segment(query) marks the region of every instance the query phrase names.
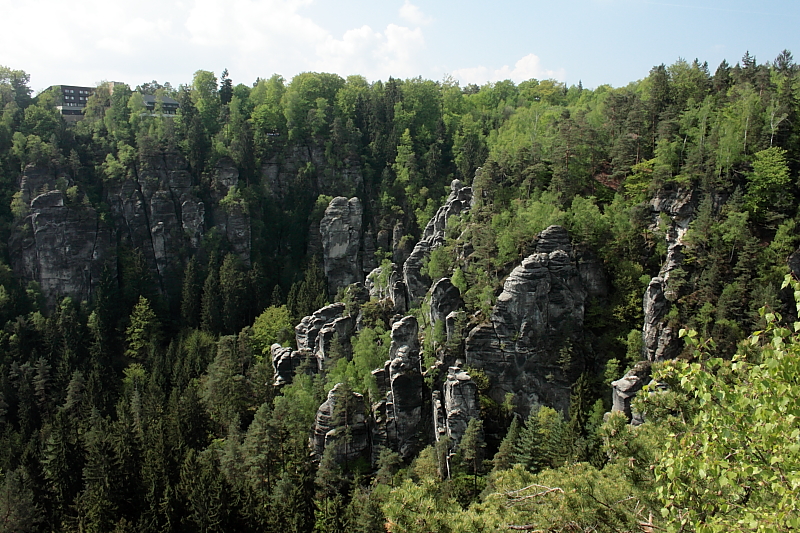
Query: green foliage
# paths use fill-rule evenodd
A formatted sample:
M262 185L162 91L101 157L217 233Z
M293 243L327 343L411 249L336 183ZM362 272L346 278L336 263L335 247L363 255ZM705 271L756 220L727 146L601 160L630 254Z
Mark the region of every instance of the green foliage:
M288 346L293 338L293 324L287 307L283 305L277 307L273 306L266 308L256 319L252 327L252 331L253 343L256 353L267 357L270 353L270 348L272 344L277 343L283 346Z
M141 361L146 359L150 350L159 342L159 322L149 302L144 296L140 296L138 302L131 313L130 324L126 331L126 338L128 346L126 353L127 356Z
M385 331L381 328L374 329L370 327L365 327L352 339L352 356L350 360L343 358L339 359L329 371L326 380L326 389L329 390L338 383L347 383L351 389L362 394L368 394L375 401L378 397L377 385L371 372L376 369L381 368L388 359L390 345L391 341L390 332Z
M764 313L768 328L749 337L731 362L710 356L707 351L714 345L701 343L692 331L686 336L696 351L697 362L676 361L665 364L655 377L674 384L676 392L688 402L675 426L677 437L664 443L664 450L656 466L656 477L663 516L677 527L691 527L699 531L776 531L797 527L800 514L795 496L800 480L797 475L800 455L796 442L799 433L794 421L799 408L797 404L798 347L800 343L796 332L780 325L778 315ZM795 296L800 298L800 285L794 283Z
M762 219L765 215L765 211L784 212L793 199L786 191L791 182L789 174L789 169L786 159L787 151L779 147L771 147L754 154L752 165L752 173L748 175L747 191L743 201L750 212Z

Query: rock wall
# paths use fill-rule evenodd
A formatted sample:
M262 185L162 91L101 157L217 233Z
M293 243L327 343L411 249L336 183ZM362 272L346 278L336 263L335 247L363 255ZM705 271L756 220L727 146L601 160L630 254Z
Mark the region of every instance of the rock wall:
M434 391L433 396L434 421L436 428L436 439L438 440L446 434L451 440L454 449L457 446L466 431L469 420L480 417L480 409L477 386L468 373L463 370L459 361L455 366L449 367L446 379L441 391Z
M319 230L322 242L324 272L327 278L329 295L335 296L338 289L345 287L353 283L365 281L361 258L362 225L363 209L360 199L356 198L335 197L329 204L319 225Z
M429 289L433 280L422 273L422 267L425 260L430 254L432 250L440 246L444 243L447 220L452 216L457 215L469 209L472 202L472 188L463 186L462 182L456 178L451 184L451 192L443 206L438 209L436 214L427 224L421 239L403 265L403 275L408 297L409 307L419 305Z
M658 276L652 278L644 294L643 303L644 320L643 325L643 358L649 361L659 361L674 358L679 354L682 347L676 328L667 321L666 316L679 295L670 290L669 280L673 272L683 264L683 238L694 216L697 201L694 190L677 190L673 191L660 191L652 200L650 206L654 230L663 214L669 217L670 222L666 232L667 254Z
M360 164L357 158L345 160L341 168L332 168L326 158L324 146L315 143L309 146L296 145L287 151L275 155L263 162L260 169L262 184L278 201L284 201L292 188L301 187L310 188L314 196L322 194L332 196L353 195L362 189L364 180ZM304 183L298 183L298 176L304 173Z
M87 205L67 205L63 194L59 189L32 197L29 214L15 225L9 244L11 263L15 275L25 280L38 282L49 308L53 308L62 297L69 296L81 301L90 301L100 279L102 270L105 265L115 274L116 268L115 248L112 229L102 222L95 209Z
M584 369L582 353L584 307L586 292L573 256L569 236L566 230L559 226L551 226L540 234L536 243L536 252L523 260L522 264L514 269L505 282L503 291L498 298L489 321L472 329L467 336L465 347L467 365L483 369L491 379L490 397L501 403L507 393L513 393L519 410L525 413L534 405L543 404L567 412L569 403L570 387Z
M612 412L618 411L624 413L629 421L637 425L643 422L641 415L635 415L632 410L631 405L633 399L641 389L651 381L651 364L647 361L643 361L638 363L620 379L611 383L612 387Z
M343 384L339 383L329 392L326 401L318 408L310 440L312 452L317 459L321 458L325 449L333 447L333 460L340 464L362 458L369 459L371 442L366 408L364 399L361 394L347 390Z

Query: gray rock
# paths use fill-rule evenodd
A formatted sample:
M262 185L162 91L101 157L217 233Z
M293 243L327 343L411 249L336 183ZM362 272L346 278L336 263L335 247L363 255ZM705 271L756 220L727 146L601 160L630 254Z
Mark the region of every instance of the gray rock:
M587 293L587 298L604 298L608 296L609 292L609 282L601 262L597 256L586 246L576 246L574 250L579 274L581 282Z
M326 325L320 330L316 340L316 344L315 355L319 362L319 368L323 368L323 366L330 357L331 348L334 338L338 338L340 348L344 352L338 355L349 358L350 350L350 338L354 332L356 319L351 316L345 316L334 319L330 325Z
M342 463L368 457L370 446L370 435L364 399L361 394L346 390L343 384L339 382L328 394L327 400L320 406L317 412L310 441L313 453L317 459L321 458L324 451L328 448L333 447L334 461Z
M239 172L231 158L226 157L219 160L214 170L211 182L211 196L214 202L211 212L213 224L221 235L227 240L233 252L242 262L246 266L250 267L251 235L250 219L244 201L225 204L224 200L232 189L238 187Z
M672 326L667 323L666 316L672 305L666 296L666 280L660 277L656 277L651 280L645 292L643 300L644 321L643 326L643 356L649 361L660 361L676 357L680 352L682 345L678 338L677 333Z
M387 395L387 423L393 428L389 438L393 448L406 460L414 456L421 448L424 430L422 417L423 403L423 377L421 371L417 320L412 316L407 316L395 323L392 328L388 372L389 389Z
M451 192L443 206L438 209L436 214L427 224L421 239L414 248L411 254L403 265L404 281L408 296L408 302L410 307L419 305L431 286L432 280L427 276L422 274L422 266L432 250L444 244L447 220L452 216L457 215L469 209L472 202L472 188L464 187L460 180L455 179L451 184Z
M501 403L507 393L513 393L519 409L524 412L537 404L545 404L567 413L571 386L585 367L582 355L582 332L586 294L578 270L571 257L568 234L563 228L552 227L542 232L537 242L537 252L529 256L508 276L488 322L480 325L470 331L465 342L466 361L469 366L483 369L491 380L489 396Z
M291 188L299 186L297 176L302 176L304 186L310 189L315 197L321 194L332 196L351 195L363 187L363 173L358 158L346 158L341 167L331 168L325 153L325 146L319 143L313 142L308 145L304 144L294 146L290 151L279 151L273 156L262 161L261 170L261 180L265 190L280 202L284 202Z
M658 275L650 281L643 298L643 358L653 362L676 357L681 351L683 344L674 328L665 321L673 302L679 298L680 294L673 294L669 280L673 272L684 264L683 238L695 213L697 201L695 190L678 190L670 191L660 190L651 201L652 229L656 228L663 213L669 217L670 223L666 230L667 255Z
M478 388L467 372L458 365L449 368L446 381L443 386L443 402L444 418L446 425L446 433L452 441L454 446L457 446L466 431L469 420L480 417L480 407L478 399Z
M190 245L194 250L200 247L204 233L205 211L205 203L190 197L182 201L181 208L182 228L185 234L189 239Z
M402 280L402 274L396 263L392 263L388 274L383 272L383 267L378 267L372 270L367 277L365 284L371 297L381 300L386 299L391 300L394 313L403 315L407 310L406 295L405 285Z
M335 295L338 289L356 282L362 282L363 271L359 255L360 246L362 235L362 223L363 209L359 198L352 198L336 197L330 202L320 223L320 233L322 240L324 272L328 280L328 290L330 295Z
M271 346L271 352L272 364L275 378L274 383L275 386L281 386L292 382L296 370L301 364L304 359L301 353L293 351L291 348L282 346L276 343Z
M430 314L429 316L432 327L438 322L446 319L449 314L460 309L463 305L459 289L453 285L449 278L442 278L433 285L430 291L431 295L430 300Z
M345 309L345 304L338 302L319 309L309 316L304 317L299 324L295 327L296 345L298 350L305 349L313 353L316 348L316 341L320 330L327 326L332 324L335 319L340 317Z
M113 231L102 222L94 209L88 206L65 206L62 193L57 190L36 196L32 201L30 213L13 228L9 246L12 269L17 276L25 280L38 282L48 307L52 309L61 298L68 296L79 301L90 301L99 283L104 265L108 265L115 277L116 263Z
M641 389L651 381L651 363L648 361L643 361L638 363L620 379L615 381L611 384L613 388L612 397L612 412L618 411L624 413L629 420L633 420L633 415L631 407L631 403L633 399Z

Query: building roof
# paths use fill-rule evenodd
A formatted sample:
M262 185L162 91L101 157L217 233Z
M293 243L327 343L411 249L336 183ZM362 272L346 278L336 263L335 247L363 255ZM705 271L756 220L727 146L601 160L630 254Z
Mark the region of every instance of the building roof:
M142 96L144 102L147 107L156 105L157 98L163 104L178 106L179 102L176 100L167 96L157 96L153 95L146 94Z

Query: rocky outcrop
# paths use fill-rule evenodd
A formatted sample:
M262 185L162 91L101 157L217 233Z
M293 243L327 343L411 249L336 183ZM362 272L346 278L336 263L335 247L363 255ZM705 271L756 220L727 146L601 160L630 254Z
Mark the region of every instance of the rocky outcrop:
M441 278L430 288L430 310L429 317L432 326L435 326L437 322L445 320L449 314L460 309L463 305L460 292L458 288L454 286L449 278Z
M637 425L642 421L640 416L634 416L631 407L632 400L636 395L646 385L651 382L651 364L647 361L643 361L638 363L620 379L612 382L612 412L618 411L623 412L630 421Z
M313 197L323 194L329 196L352 195L363 187L363 175L358 158L349 158L344 160L340 168L332 168L325 153L325 145L314 143L308 145L297 145L286 151L279 153L263 161L261 167L261 178L263 187L279 202L285 200L292 190L302 187L310 189ZM303 183L298 183L298 176L302 176Z
M166 292L169 287L179 286L183 266L178 253L184 246L187 232L191 243L200 244L203 235L205 206L194 194L187 163L181 156L173 152L154 152L140 159L136 175L118 182L109 182L106 186L106 199L114 219L117 231L122 241L141 251L162 292Z
M338 289L363 280L363 271L359 252L361 247L363 207L359 199L355 198L336 197L330 202L320 223L319 228L322 241L324 271L328 281L328 290L330 295L335 295Z
M433 396L434 419L436 426L436 436L437 440L444 435L450 437L453 447L457 446L466 431L469 420L480 417L480 407L478 399L478 388L467 372L462 369L460 361L454 366L449 368L446 380L443 385L442 391L434 391Z
M225 238L233 251L245 266L250 266L251 236L251 230L250 219L244 199L237 194L239 178L239 172L233 161L229 158L222 158L215 167L211 185L211 196L214 202L211 212L212 224L217 228L217 232Z
M605 271L599 258L585 245L576 246L574 251L578 270L581 282L587 294L587 298L604 298L608 296L609 292L609 283Z
M271 345L271 357L274 375L273 386L280 386L291 383L293 379L296 369L310 356L310 351L295 351L288 347L283 347L278 343Z
M421 239L416 245L408 258L403 265L404 282L407 290L409 306L419 305L431 286L432 280L421 272L423 265L432 250L444 244L447 220L452 216L457 215L469 209L472 202L472 188L463 186L462 182L456 178L451 184L451 192L443 206L438 209L436 214L427 224Z
M559 226L551 226L541 233L536 242L536 252L523 260L522 264L514 269L505 282L503 291L498 298L489 321L472 329L467 336L465 347L467 365L484 370L491 379L490 397L501 403L507 393L513 393L519 409L525 414L535 404L545 404L567 413L571 386L583 370L582 345L582 332L586 292L575 264L567 231Z
M669 225L666 229L667 255L658 276L654 277L648 285L643 300L644 319L643 324L643 358L650 361L657 361L674 358L681 352L682 344L673 325L668 322L666 317L674 301L680 296L671 289L670 279L674 271L683 265L683 238L694 215L696 200L694 190L676 190L674 191L660 191L651 201L651 214L653 221L653 229L657 229L663 214L669 218Z
M298 350L306 349L313 352L316 347L316 343L317 337L321 329L333 323L333 321L341 316L345 309L345 304L338 302L319 309L309 316L304 317L301 321L295 328L296 345Z
M373 406L373 415L375 419L375 428L372 435L377 453L382 446L387 446L399 453L404 460L410 459L420 450L424 442L423 399L424 380L421 371L417 320L412 316L406 316L392 325L389 360L383 368L373 372L380 392L385 392L386 399Z
M34 197L30 202L30 213L15 225L9 244L12 267L16 275L26 280L38 282L49 308L54 307L61 297L69 296L79 301L90 301L100 280L102 269L106 266L111 269L112 275L116 274L115 250L112 230L102 222L95 209L87 205L66 205L63 193L57 189Z
M311 449L318 460L326 449L332 449L333 460L340 464L356 460L360 458L369 458L370 443L370 434L364 399L361 394L349 390L340 382L328 394L327 399L319 408L316 415L311 437Z
M384 267L378 267L372 270L366 279L365 285L368 290L371 297L378 299L387 299L391 301L394 313L403 315L408 309L406 298L406 294L405 285L402 279L402 273L397 264L391 263L388 272L384 272Z

